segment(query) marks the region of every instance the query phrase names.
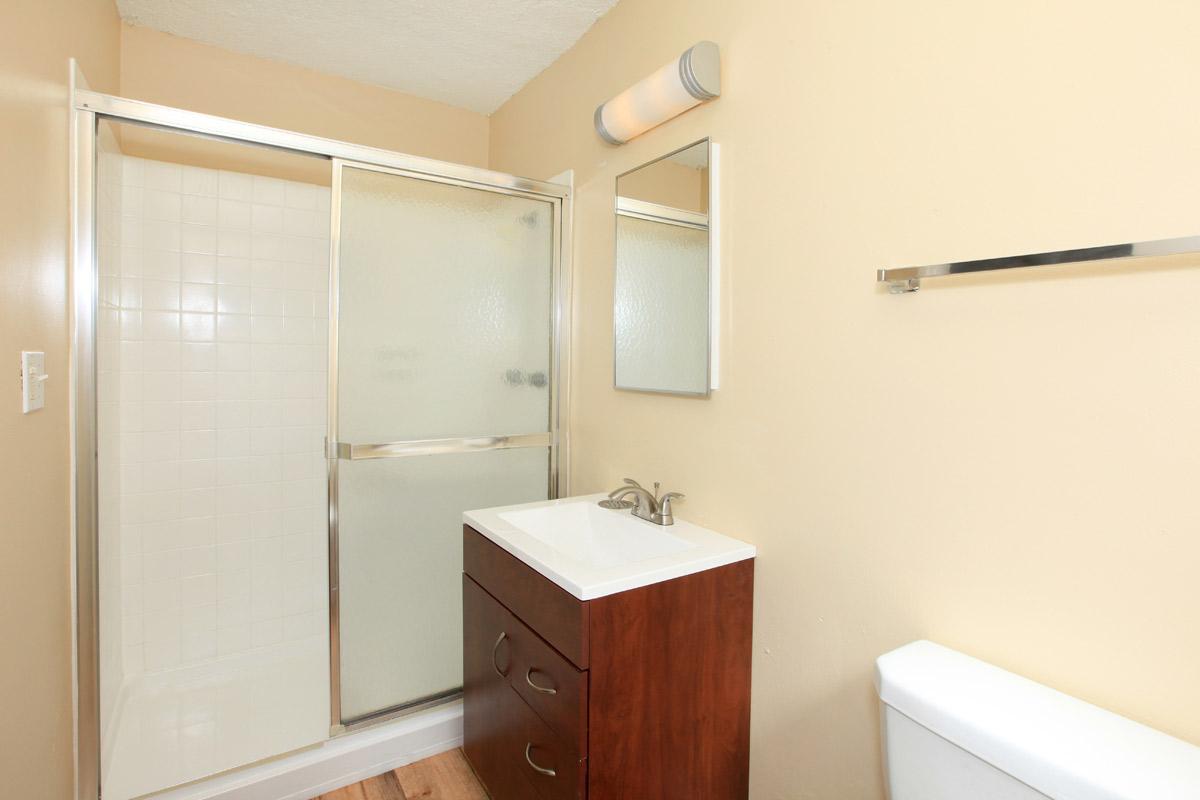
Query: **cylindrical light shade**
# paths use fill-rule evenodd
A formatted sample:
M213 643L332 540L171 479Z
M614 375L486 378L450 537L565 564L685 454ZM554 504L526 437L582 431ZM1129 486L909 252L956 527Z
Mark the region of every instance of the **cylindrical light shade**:
M705 101L720 96L720 58L718 45L709 41L701 41L649 76L597 108L594 119L596 128L601 137L612 144L621 144Z

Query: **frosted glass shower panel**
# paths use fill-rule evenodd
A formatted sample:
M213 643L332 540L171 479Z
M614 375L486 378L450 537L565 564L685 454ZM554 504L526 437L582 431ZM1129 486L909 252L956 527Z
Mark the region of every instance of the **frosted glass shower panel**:
M342 715L347 722L384 709L455 691L462 685L462 511L470 509L547 499L548 448L527 448L423 457L340 462L339 474L340 552Z
M337 395L337 526L341 718L345 723L454 693L462 686L462 513L469 509L546 499L551 486L549 436L523 448L472 450L489 437L549 433L551 417L554 249L557 239L554 201L342 163L338 234ZM416 454L402 445L444 438L440 455ZM363 459L352 446L395 444Z
M543 432L549 430L554 207L545 201L346 166L342 172L340 244L339 377L341 385L355 388L339 394L339 441L360 444L420 439Z

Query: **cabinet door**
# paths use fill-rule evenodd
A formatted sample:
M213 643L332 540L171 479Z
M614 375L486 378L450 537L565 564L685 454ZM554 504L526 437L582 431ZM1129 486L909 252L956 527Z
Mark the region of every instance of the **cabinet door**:
M511 757L509 742L513 731L511 698L515 698L507 677L512 667L511 631L515 621L508 611L465 574L463 578L464 682L464 753L494 800L530 800L528 785L520 770L520 764Z

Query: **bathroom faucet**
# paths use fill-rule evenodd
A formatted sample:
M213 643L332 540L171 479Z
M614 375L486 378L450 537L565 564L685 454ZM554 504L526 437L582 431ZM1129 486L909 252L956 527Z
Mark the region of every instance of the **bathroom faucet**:
M610 501L620 502L626 497L632 495L633 499L632 515L658 525L668 526L674 523L671 504L673 499L684 499L684 494L676 492L667 492L658 498L657 493L660 484L656 482L652 493L633 480L626 477L624 486L620 487L609 494Z

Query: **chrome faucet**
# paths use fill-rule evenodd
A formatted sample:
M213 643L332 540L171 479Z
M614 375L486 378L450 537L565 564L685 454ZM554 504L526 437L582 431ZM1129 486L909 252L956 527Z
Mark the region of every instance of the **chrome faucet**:
M600 501L606 507L624 507L625 497L632 496L632 514L639 518L659 525L668 526L674 523L671 504L673 499L682 499L686 496L677 492L668 492L658 497L659 482L655 483L653 492L646 489L632 479L626 478L623 485L609 494L609 502Z

